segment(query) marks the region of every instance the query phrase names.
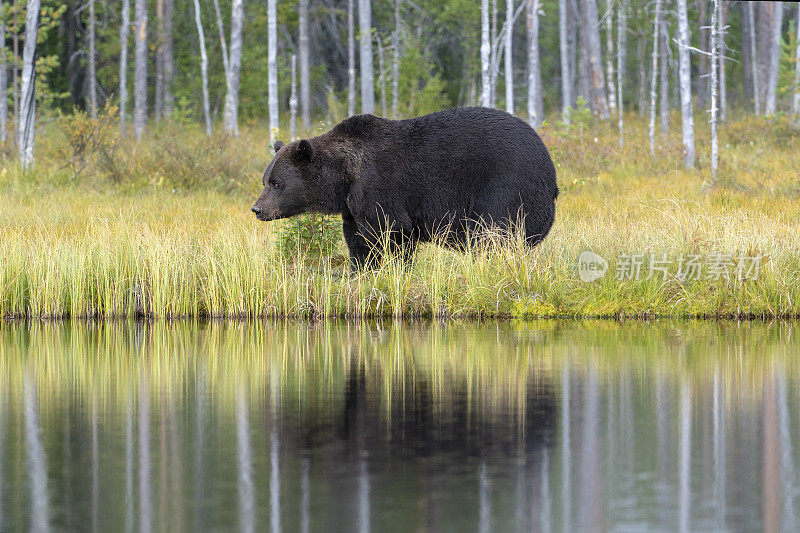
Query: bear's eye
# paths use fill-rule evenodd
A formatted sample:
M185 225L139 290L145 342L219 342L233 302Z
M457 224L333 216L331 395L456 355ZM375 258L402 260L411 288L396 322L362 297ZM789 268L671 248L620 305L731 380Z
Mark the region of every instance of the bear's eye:
M269 186L277 189L278 185L277 181L273 180L269 180Z

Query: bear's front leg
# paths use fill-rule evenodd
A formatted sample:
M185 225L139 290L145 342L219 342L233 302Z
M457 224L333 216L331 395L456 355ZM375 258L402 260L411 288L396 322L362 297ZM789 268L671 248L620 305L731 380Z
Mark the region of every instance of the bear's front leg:
M380 257L378 248L367 241L360 231L358 225L352 215L348 213L343 213L342 217L343 223L343 232L350 256L351 268L356 269L370 267L379 263Z

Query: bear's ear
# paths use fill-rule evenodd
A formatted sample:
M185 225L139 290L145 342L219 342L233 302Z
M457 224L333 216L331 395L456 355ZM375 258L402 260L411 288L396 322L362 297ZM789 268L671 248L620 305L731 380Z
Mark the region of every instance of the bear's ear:
M274 144L274 150L276 154L284 145L285 144L281 141L280 140L276 140Z
M313 154L313 148L308 140L303 139L299 143L297 147L296 156L297 160L303 162L307 162L312 160Z

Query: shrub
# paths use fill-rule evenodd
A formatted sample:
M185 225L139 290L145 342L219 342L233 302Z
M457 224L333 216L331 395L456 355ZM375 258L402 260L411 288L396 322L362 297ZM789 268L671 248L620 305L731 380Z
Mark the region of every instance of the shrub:
M287 256L302 253L316 256L331 255L335 249L341 238L341 223L334 218L316 214L308 214L295 217L284 222L279 234L279 247L282 253Z
M116 150L119 139L117 132L117 124L118 108L107 102L104 108L98 112L95 119L86 111L76 110L72 115L65 115L59 112L58 124L67 141L68 150L61 156L64 161L63 167L73 170L73 179L79 177L89 165L99 159L113 163L117 158ZM118 181L119 173L115 171L109 174Z

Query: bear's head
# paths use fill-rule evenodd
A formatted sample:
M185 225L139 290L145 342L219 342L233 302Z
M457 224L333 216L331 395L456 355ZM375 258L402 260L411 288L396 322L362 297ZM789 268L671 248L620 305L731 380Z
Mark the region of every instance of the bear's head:
M285 218L315 210L317 196L314 183L316 171L314 163L314 151L311 144L307 139L286 144L276 140L275 147L276 155L267 167L262 179L264 190L251 208L259 220L267 221Z

